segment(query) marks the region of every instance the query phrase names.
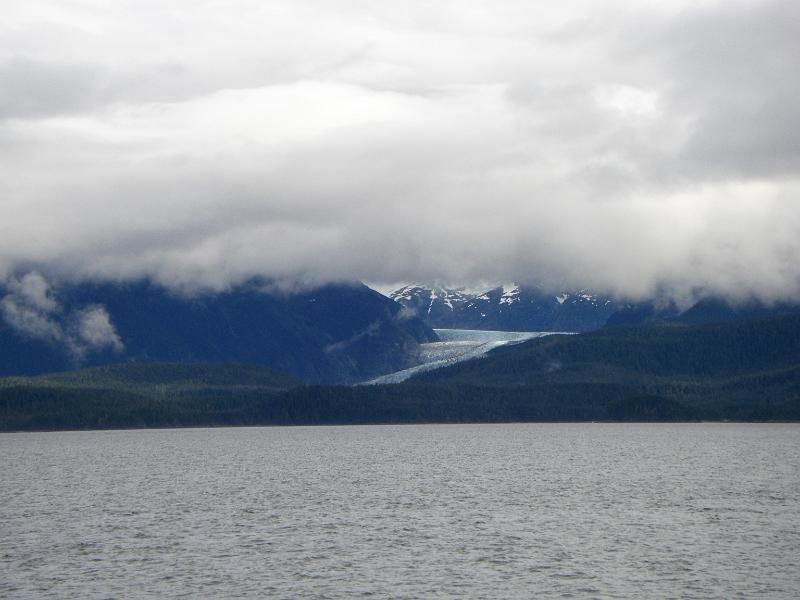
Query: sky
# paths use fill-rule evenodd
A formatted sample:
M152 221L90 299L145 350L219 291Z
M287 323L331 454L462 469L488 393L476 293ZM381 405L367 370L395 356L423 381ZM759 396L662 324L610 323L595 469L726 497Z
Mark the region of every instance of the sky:
M583 287L635 299L666 292L677 297L714 294L770 300L797 298L800 291L800 34L800 3L793 1L536 1L202 0L30 0L0 3L0 279L20 283L29 272L60 280L151 278L177 289L221 289L256 276L306 284L337 280L474 284L485 281L539 282L551 287Z

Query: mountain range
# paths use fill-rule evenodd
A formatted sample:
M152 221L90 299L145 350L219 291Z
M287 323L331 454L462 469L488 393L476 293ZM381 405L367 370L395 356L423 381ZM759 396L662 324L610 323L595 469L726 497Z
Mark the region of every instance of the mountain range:
M653 300L627 304L583 290L553 294L534 286L498 286L484 292L408 285L386 297L360 283L339 283L289 293L258 279L222 291L179 295L148 280L128 282L51 283L35 272L9 279L0 289L0 376L0 429L230 424L448 421L664 419L800 419L800 309L797 304L734 303L708 296L683 311L673 303ZM498 336L490 330L571 331L578 335L552 335L490 350L486 356L430 371L416 368L441 340L432 327L481 329L481 335ZM417 374L404 383L354 388L352 384L410 368Z
M403 311L400 305L360 283L329 284L310 291L284 293L265 282L255 280L221 292L181 296L147 280L124 283L109 282L53 285L35 273L12 280L0 289L0 375L28 375L122 362L228 362L261 364L315 383L352 383L415 365L419 343L438 339L429 326Z
M309 385L261 366L226 364L129 363L42 376L0 378L0 430L231 425L547 421L800 420L800 310L786 315L749 318L701 325L671 322L612 327L577 335L552 335L493 350L486 357L423 373L401 384L357 386Z
M433 332L399 305L361 285L336 285L290 295L271 292L254 283L220 294L181 298L149 283L86 285L46 289L29 280L24 286L12 285L0 301L4 314L0 334L2 367L18 376L0 378L0 430L197 425L600 420L800 420L800 308L796 305L732 304L710 297L681 312L652 302L624 306L610 325L577 335L551 335L497 348L478 358L421 373L402 383L370 386L306 385L308 381L349 383L415 363L424 343L436 338ZM66 369L66 373L19 377L24 367L33 373ZM303 380L266 368L264 364L302 376ZM80 364L119 364L77 370Z
M616 312L609 317L606 326L612 327L664 323L691 325L719 323L768 318L796 314L800 308L797 302L781 302L768 304L754 299L734 302L715 296L705 297L683 310L670 300L648 300L636 303L625 304Z
M435 328L451 328L508 331L543 331L576 332L590 331L604 326L610 317L623 306L614 299L585 289L550 292L541 287L510 284L493 287L484 291L471 291L464 288L451 288L413 284L404 286L390 293L389 297L402 305L412 314Z

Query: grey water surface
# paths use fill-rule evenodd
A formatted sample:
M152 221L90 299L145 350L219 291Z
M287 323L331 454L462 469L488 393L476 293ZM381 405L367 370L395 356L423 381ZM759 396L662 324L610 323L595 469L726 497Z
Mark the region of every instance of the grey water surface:
M800 426L792 424L521 424L511 425L389 426L194 429L2 434L0 440L0 598L132 598L155 597L228 598L452 598L800 598Z

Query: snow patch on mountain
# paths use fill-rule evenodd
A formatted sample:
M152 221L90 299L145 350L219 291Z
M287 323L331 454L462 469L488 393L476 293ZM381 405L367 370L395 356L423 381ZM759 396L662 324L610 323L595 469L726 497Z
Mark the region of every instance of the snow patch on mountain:
M513 284L506 284L502 286L502 294L499 302L501 305L504 304L510 305L516 302L520 302L520 286Z
M548 290L539 285L521 285L517 283L507 283L487 289L468 290L462 287L427 286L418 284L404 286L391 293L390 297L413 311L432 327L462 329L474 328L513 331L547 330L552 331L586 331L602 327L618 305L613 299L601 296L589 289L571 290Z

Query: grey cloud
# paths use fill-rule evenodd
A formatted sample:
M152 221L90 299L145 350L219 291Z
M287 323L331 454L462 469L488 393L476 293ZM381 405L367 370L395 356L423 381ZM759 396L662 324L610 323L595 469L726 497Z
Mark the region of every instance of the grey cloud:
M7 293L0 301L0 314L5 322L22 336L44 342L59 347L74 360L78 362L82 361L89 352L105 350L119 352L124 349L124 344L114 328L108 311L102 305L91 305L66 312L58 301L47 280L38 272L29 272L23 276L9 278L3 286Z
M29 306L44 313L52 313L59 310L59 306L53 295L48 282L39 272L29 272L19 278L13 278L8 281L6 285L7 289L11 291L13 296L17 296L24 304Z
M98 305L92 305L77 311L73 317L74 321L74 333L79 343L84 345L90 350L109 349L120 353L125 347L111 322L111 318L105 307Z
M98 92L96 86L101 83L98 73L91 66L79 64L63 64L35 61L22 57L18 57L0 64L0 90L5 90L0 96L0 118L29 118L73 112L87 109L96 104L94 98Z
M42 275L36 272L30 272L19 278L10 278L6 283L5 287L8 292L0 301L0 311L4 320L21 335L53 344L63 344L66 337L61 326L52 315L61 308L53 296L48 283Z
M791 24L799 9L784 0L742 3L644 2L486 3L466 1L436 4L379 2L239 2L224 10L211 3L173 3L170 10L88 2L65 18L55 2L34 0L24 20L11 8L0 9L0 38L16 57L0 63L0 78L15 91L3 101L0 124L0 277L34 267L54 277L122 279L149 276L174 288L224 287L260 274L283 282L315 283L333 279L472 282L505 280L585 287L636 298L667 289L676 296L705 292L775 299L800 294L799 148L791 136L798 125L796 57L800 52Z
M24 336L50 343L62 343L64 335L60 325L36 308L25 304L13 295L7 295L0 302L0 310L5 321Z
M800 148L794 135L800 125L800 80L793 57L800 55L800 40L796 25L800 20L800 5L789 0L774 0L763 2L740 2L688 11L655 30L651 38L643 40L634 48L663 63L670 82L668 98L672 110L690 121L689 135L677 158L682 167L694 177L705 179L720 179L766 177L796 178L800 165Z

